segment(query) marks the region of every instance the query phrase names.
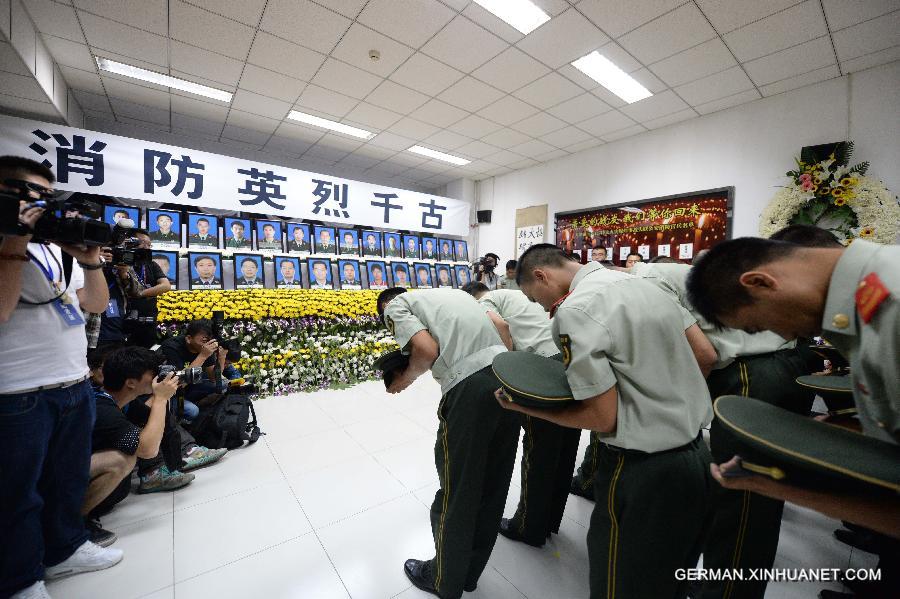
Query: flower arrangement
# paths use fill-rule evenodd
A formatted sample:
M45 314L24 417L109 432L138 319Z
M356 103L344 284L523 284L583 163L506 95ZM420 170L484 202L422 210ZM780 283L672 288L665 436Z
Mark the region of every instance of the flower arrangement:
M243 357L235 364L244 375L255 375L263 395L289 393L350 385L374 378L373 362L380 354L398 348L394 340L374 315L377 291L291 290L253 289L233 291L208 290L171 292L160 296L158 303L161 336L166 337L180 334L189 320L211 317L213 310L224 310L227 320L222 333L228 337L240 339Z
M865 176L869 165L867 161L850 167L849 161L853 151L853 142L840 142L825 160L817 160L814 155L808 154L796 159L797 169L785 173L792 181L778 191L762 213L759 227L760 235L767 237L790 224L804 224L813 225L829 230L845 244L858 237L881 243L893 243L900 232L900 203L880 181Z

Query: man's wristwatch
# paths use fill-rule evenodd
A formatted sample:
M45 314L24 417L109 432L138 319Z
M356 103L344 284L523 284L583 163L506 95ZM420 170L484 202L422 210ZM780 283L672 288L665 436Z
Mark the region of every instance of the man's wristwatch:
M101 257L101 261L96 264L88 264L78 261L77 263L82 269L90 271L94 270L98 270L102 268L104 264L104 262Z

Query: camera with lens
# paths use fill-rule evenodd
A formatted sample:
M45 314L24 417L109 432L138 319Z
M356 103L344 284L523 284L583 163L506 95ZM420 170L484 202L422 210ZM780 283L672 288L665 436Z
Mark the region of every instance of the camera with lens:
M158 369L157 381L161 381L170 374L174 373L178 378L179 385L192 385L200 382L203 376L203 371L201 367L187 367L183 370L179 371L173 366L166 364L162 364Z
M146 263L150 261L152 253L150 249L140 247L141 241L136 238L127 238L122 240L119 244L111 248L112 258L111 264L118 266L134 266L135 264Z
M492 272L496 266L496 262L493 256L486 255L477 259L473 264L473 269L477 272Z
M231 339L225 339L223 335L224 315L224 311L213 311L212 321L213 335L217 341L220 348L226 349L226 360L229 362L235 362L241 360L241 346L239 340L235 338Z
M3 182L8 187L16 189L19 193L7 192L0 192L0 235L20 236L32 233L32 242L41 243L53 242L64 244L91 246L100 246L109 245L112 239L112 227L94 217L100 214L100 204L81 199L62 199L58 197L59 193L25 181L10 179ZM27 202L29 208L38 207L46 210L35 223L32 230L19 221L20 209L19 201ZM78 216L69 216L67 214L78 211ZM35 193L39 195L37 199L33 197Z

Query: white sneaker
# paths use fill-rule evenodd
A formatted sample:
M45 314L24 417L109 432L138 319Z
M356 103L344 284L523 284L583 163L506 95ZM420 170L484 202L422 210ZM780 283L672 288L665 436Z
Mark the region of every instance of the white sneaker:
M51 598L46 589L44 581L37 581L32 585L12 595L11 599L51 599Z
M59 564L45 569L45 580L52 580L58 579L81 573L106 569L120 562L124 555L122 550L113 548L103 548L87 540L67 559Z

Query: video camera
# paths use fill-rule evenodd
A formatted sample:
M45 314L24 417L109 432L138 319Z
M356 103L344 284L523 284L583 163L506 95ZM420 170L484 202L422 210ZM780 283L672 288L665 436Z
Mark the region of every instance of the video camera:
M109 246L113 237L111 226L93 217L100 214L101 209L99 204L82 199L76 200L58 198L59 192L49 191L28 182L14 179L3 181L6 186L17 189L19 193L0 192L0 235L13 236L21 236L31 233L33 243L54 243L91 246ZM46 209L31 230L19 221L20 210L19 201L27 202L29 208L38 207ZM67 212L79 211L79 216L66 216ZM32 193L39 193L40 199L34 199Z
M493 271L497 264L493 256L486 255L477 259L473 264L473 269L476 272L493 272Z
M161 381L170 374L174 373L178 378L179 384L184 385L191 385L200 382L203 376L203 371L201 367L187 367L183 370L179 371L172 365L164 364L158 367L157 375L157 381Z
M140 247L141 241L136 238L125 238L119 243L111 248L112 258L111 264L118 266L134 266L135 264L146 263L150 261L152 256L152 250Z
M212 321L213 335L217 341L220 347L226 349L226 360L229 362L238 362L241 358L241 346L239 340L235 338L226 340L223 336L224 316L224 311L213 311Z

